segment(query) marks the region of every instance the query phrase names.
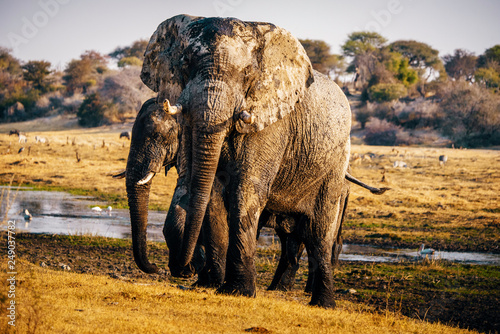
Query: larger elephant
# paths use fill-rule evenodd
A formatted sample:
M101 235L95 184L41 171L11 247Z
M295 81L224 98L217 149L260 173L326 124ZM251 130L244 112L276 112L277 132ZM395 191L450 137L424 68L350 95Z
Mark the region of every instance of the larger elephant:
M219 291L250 296L255 295L256 276L254 262L258 221L264 208L270 212L295 217L297 222L296 230L316 265L311 304L327 307L334 307L331 265L332 247L340 229L342 204L342 191L348 166L350 147L349 137L351 116L347 99L337 85L320 74L314 75L309 59L297 39L285 30L268 23L244 22L236 19L204 18L180 15L164 21L152 36L147 48L141 78L148 87L157 92L167 111L172 114L178 113L182 123L181 153L184 157L188 197L186 222L177 262L182 268L190 266L210 199L216 175L225 195L222 202L228 214L229 230L225 282ZM332 108L319 108L325 104Z
M127 193L129 200L135 261L140 269L146 272L156 271L156 267L147 261L145 228L147 224L149 191L153 177L165 166L165 175L173 165L181 172L164 226L164 235L170 250L170 268L173 276L191 275L191 272L183 273L176 265L175 259L179 251L179 241L182 237L186 217L185 213L188 200L186 178L182 176L182 157L178 155L181 133L181 128L174 116L169 115L156 103L156 99L150 99L144 103L139 112L133 127L129 158L127 162L127 170L114 176L116 178L127 177ZM214 262L214 254L224 254L228 241L223 239L227 232L227 214L209 211L205 217L205 228L204 239L195 253L193 268L199 275L198 285L209 286L217 286L223 282L224 270L220 264ZM290 290L293 286L295 275L304 246L296 232L296 223L294 218L270 213L266 210L260 218L259 227L270 227L275 229L281 241L282 249L280 260L274 277L269 289ZM356 183L376 193L382 193L384 189L373 188L347 174L346 180ZM222 187L216 185L212 190L211 201L223 201ZM339 235L334 248L333 261L337 260L342 244ZM343 190L344 214L349 190L347 182ZM309 275L306 287L307 292L311 289L313 275ZM210 256L205 256L204 245ZM220 225L207 226L216 223Z

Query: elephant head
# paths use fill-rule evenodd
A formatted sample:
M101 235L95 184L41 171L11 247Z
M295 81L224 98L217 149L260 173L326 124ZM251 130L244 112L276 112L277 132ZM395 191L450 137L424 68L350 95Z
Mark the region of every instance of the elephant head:
M126 186L130 211L132 230L133 247L134 259L139 268L145 272L150 273L158 272L158 268L149 262L147 255L146 235L149 195L152 177L165 166L167 172L170 167L176 164L180 130L180 126L175 118L167 113L156 103L156 99L150 99L143 104L138 114L132 130L131 146L128 158L126 172L121 176L126 176Z
M141 78L146 85L158 94L158 98L167 113L180 113L187 165L189 199L185 229L182 242L182 251L178 260L181 266L189 265L198 239L214 180L223 143L230 136L241 134L251 134L262 130L294 111L295 104L301 99L314 79L311 64L300 42L285 30L268 23L244 22L237 19L207 18L178 15L161 23L149 41L141 74Z

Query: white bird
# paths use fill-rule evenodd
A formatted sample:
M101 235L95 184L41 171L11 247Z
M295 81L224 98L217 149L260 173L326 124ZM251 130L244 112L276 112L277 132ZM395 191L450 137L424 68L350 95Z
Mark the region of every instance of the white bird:
M427 255L433 255L435 251L434 249L430 248L425 249L425 245L423 244L419 247L418 253L420 256Z
M106 212L107 212L109 216L111 216L112 208L111 206L108 206L106 210Z
M32 216L28 210L26 208L24 211L24 217L25 221L29 222L30 221L32 220Z
M97 207L93 207L90 209L94 212L101 214L102 210L100 207L96 206Z

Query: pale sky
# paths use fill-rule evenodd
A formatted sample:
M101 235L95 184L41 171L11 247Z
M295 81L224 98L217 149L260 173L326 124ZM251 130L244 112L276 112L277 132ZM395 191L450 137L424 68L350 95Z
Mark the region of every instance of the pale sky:
M243 20L271 22L288 30L298 38L322 39L329 44L333 53L341 53L340 47L345 41L349 33L361 30L377 31L391 42L402 39L411 39L426 43L439 51L441 56L451 53L458 48L466 49L480 55L488 48L500 43L500 0L278 0L87 0L0 0L0 45L14 50L13 55L23 61L34 60L47 60L60 70L72 59L77 59L85 50L94 50L107 54L119 46L127 46L137 39L148 39L162 21L178 14L186 15L235 17Z

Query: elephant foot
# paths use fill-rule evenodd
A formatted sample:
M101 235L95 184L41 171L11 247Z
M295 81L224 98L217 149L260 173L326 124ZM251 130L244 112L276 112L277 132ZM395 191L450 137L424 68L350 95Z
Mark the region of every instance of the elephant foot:
M221 287L217 289L217 293L222 294L234 295L238 295L250 297L255 297L256 295L255 287L254 286L250 287L242 285L236 285L228 283L224 283Z
M189 278L195 275L196 272L195 272L194 268L190 265L187 266L182 268L176 267L170 268L171 276L175 277L184 278Z
M334 299L330 297L331 298L325 298L327 297L322 298L322 297L317 298L317 299L313 297L313 298L309 304L309 305L314 306L318 306L324 308L334 309L336 307L336 303Z
M285 291L283 292L291 291L293 287L293 284L284 284L280 283L278 284L271 284L268 288L267 290L270 291Z
M216 288L220 287L222 283L221 282L220 280L215 280L209 279L205 277L203 278L199 277L197 281L192 285L196 287L211 288Z

